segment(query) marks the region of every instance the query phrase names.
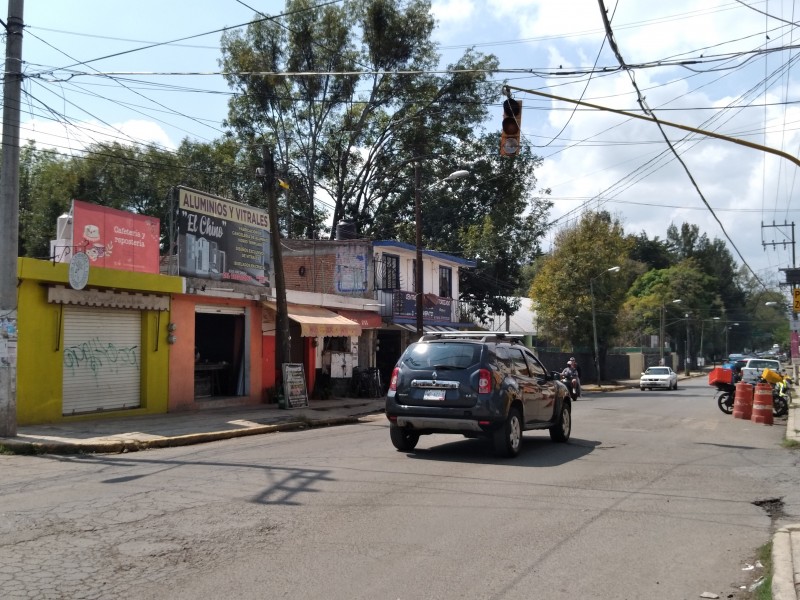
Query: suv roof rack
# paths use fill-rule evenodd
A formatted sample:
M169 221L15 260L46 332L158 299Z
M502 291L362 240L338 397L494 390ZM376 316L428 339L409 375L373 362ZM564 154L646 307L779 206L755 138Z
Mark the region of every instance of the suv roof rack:
M420 338L420 341L428 341L446 338L447 339L475 339L479 341L508 341L512 343L521 343L521 338L524 338L523 334L513 334L503 331L492 332L480 330L476 331L459 331L445 332L427 333Z

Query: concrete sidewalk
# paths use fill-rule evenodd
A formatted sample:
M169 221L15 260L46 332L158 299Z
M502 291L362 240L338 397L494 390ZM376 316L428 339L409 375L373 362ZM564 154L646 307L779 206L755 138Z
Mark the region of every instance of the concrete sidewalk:
M353 423L363 416L383 412L386 399L346 399L311 400L308 407L293 409L281 409L275 404L265 404L256 406L223 408L184 412L116 418L101 419L19 427L15 438L0 438L0 445L20 453L112 453L197 444L236 437L316 427L321 427Z
M800 523L787 526L777 531L773 536L772 555L773 568L772 591L772 600L797 600L800 583ZM785 436L787 441L800 443L800 435L797 430L796 424L798 405L794 403L790 407L788 415Z

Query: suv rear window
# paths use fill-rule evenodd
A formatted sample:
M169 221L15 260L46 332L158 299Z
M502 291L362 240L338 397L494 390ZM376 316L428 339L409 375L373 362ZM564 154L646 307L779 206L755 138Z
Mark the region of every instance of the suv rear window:
M470 343L449 342L435 343L423 343L415 344L409 347L402 362L414 369L419 369L449 367L454 368L466 368L479 362L481 349L481 345Z

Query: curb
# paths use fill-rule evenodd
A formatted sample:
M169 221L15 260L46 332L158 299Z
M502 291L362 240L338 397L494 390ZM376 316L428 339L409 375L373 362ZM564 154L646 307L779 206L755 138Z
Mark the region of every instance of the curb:
M779 529L773 536L772 559L772 580L771 591L773 600L797 600L797 594L794 579L794 563L792 549L792 533L800 531L800 525L793 525Z
M98 441L76 442L29 442L16 439L0 439L0 446L26 454L42 454L125 453L157 448L177 447L248 436L288 431L326 427L357 423L361 417L376 413L367 413L360 416L335 417L305 421L293 421L275 424L257 426L244 429L226 430L194 434L189 434L145 440L131 439L113 439Z

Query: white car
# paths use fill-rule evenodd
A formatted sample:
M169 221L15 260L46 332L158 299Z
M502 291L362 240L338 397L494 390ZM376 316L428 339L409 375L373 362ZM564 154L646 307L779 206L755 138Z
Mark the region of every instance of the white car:
M648 368L645 372L641 374L640 381L640 390L661 388L665 389L674 390L678 390L678 378L677 373L673 371L670 367L662 366L656 366Z

